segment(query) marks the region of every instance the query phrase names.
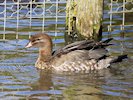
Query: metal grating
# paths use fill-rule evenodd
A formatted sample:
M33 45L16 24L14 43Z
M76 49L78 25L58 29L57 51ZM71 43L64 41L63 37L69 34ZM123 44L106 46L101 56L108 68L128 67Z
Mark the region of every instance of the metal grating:
M57 26L58 18L65 18L65 8L66 0L1 0L0 3L0 30L1 28L0 34L2 34L2 39L4 40L6 39L6 35L8 27L14 28L15 29L16 39L18 39L19 29L23 27L28 27L29 31L31 30L33 20L36 19L42 20L41 21L41 29L43 33L45 31L46 21L45 19L48 18L54 19L55 21L55 29L57 29ZM27 24L27 26L21 25L21 22L23 25L23 23ZM30 36L30 31L29 33L29 38ZM10 23L7 22L11 21L10 22ZM12 23L14 24L11 24Z
M39 24L39 28L40 26L42 32L46 31L45 26L47 26L47 22L46 19L49 18L54 19L55 23L55 29L57 29L58 25L58 19L60 18L64 18L65 20L66 15L65 13L66 9L65 5L67 0L0 0L0 39L6 40L6 34L11 33L13 32L9 30L13 30L16 35L15 38L18 39L19 39L19 29L21 29L23 27L27 27L29 32L28 34L29 36L30 37L32 29L33 20L41 20L41 24ZM115 26L119 26L120 28L120 30L124 30L126 26L127 27L132 27L133 25L133 24L126 24L125 17L126 14L129 13L133 13L133 0L110 0L109 7L109 11L108 13L110 17L108 28L108 31L111 31ZM117 14L118 14L122 17L121 24L116 25L114 24L113 23L113 19L116 19L113 17ZM27 26L21 25L22 23L27 24ZM58 35L57 34L57 32L55 32L54 36ZM128 8L127 5L131 5L132 6ZM10 20L10 24L9 22Z
M133 0L111 0L111 1L109 5L109 12L108 13L110 17L109 16L110 20L108 27L108 31L111 31L113 29L111 28L120 27L120 30L125 30L125 27L133 27L133 22L128 24L126 22L126 16L125 18L126 14L132 14L133 16ZM121 22L118 24L117 25L113 23L113 20L117 20L119 19L115 19L115 15L119 15L121 18Z

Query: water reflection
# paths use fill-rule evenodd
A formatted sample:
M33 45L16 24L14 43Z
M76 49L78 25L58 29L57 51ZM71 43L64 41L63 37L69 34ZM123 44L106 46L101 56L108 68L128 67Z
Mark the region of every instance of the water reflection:
M16 35L16 20L9 20L8 24L6 28L7 29L6 33L6 37L10 41L0 41L0 98L3 100L17 100L21 99L34 100L43 100L56 99L63 100L61 99L70 100L93 100L91 99L98 100L128 100L133 99L133 67L133 34L132 27L127 27L127 30L123 32L119 30L121 28L116 27L109 33L106 28L103 31L103 40L110 37L112 37L115 39L111 42L115 45L108 47L110 54L115 55L119 55L123 53L129 54L129 59L121 63L115 64L109 69L106 69L98 71L92 71L85 73L60 73L48 72L41 70L37 70L34 66L38 54L38 50L34 48L28 50L24 48L28 40L28 36L29 30L33 34L41 30L42 26L41 27L42 20L34 19L32 23L32 30L27 27L29 25L25 24L29 21L26 19L22 19L24 20L20 20L19 40L14 40ZM53 38L54 45L54 49L57 49L65 45L67 41L64 40L64 35L65 27L65 19L59 18L57 30L58 28L62 32L55 32L55 22L53 18L48 18L44 21L46 22L45 26L46 30ZM106 27L109 22L108 19L109 18L107 12L104 15L104 27ZM113 23L117 24L121 20L121 16L115 15L115 17L119 20L118 22L114 21ZM126 16L130 24L131 22L132 16ZM0 40L3 37L2 32L0 32ZM2 26L4 22L0 22ZM4 27L0 27L1 31ZM56 33L57 37L54 37Z
M132 88L133 83L132 74L133 70L132 67L133 67L131 63L128 63L133 60L131 58L129 61L127 60L124 62L113 65L111 69L106 69L98 71L91 71L87 73L63 73L47 72L43 70L38 70L32 65L29 66L25 65L11 65L10 63L10 66L4 65L0 67L1 72L0 77L1 90L0 94L3 99L7 98L9 96L14 95L10 98L16 98L39 99L39 98L44 99L50 99L54 98L55 99L64 98L69 100L78 99L79 97L79 100L83 98L85 99L83 100L87 100L87 98L99 100L102 100L107 98L109 99L120 98L124 100L126 98L132 98L133 90L132 92L133 86Z
M52 81L51 77L52 79L52 75L51 72L47 72L42 70L40 70L38 71L40 75L38 76L40 76L38 80L38 82L36 86L32 87L34 91L35 90L50 90L51 89L53 85Z

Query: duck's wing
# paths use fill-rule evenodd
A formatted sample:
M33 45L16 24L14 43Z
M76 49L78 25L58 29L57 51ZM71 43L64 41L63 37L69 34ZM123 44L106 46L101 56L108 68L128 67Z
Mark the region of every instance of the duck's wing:
M76 50L92 50L90 49L95 50L99 48L103 48L109 45L110 45L112 44L107 44L114 38L110 38L108 39L103 41L97 42L96 42L93 40L87 40L79 41L69 44L62 48L57 50L52 53L53 55L54 56L68 53L69 52Z
M65 54L71 51L77 50L81 49L79 50L84 49L89 46L87 45L90 44L91 44L95 41L91 40L82 40L84 41L79 41L66 45L66 46L55 51L53 51L52 55L55 56L56 55Z

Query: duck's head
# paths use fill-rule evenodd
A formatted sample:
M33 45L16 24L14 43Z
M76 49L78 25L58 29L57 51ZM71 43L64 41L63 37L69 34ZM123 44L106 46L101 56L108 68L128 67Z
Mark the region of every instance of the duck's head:
M47 47L50 48L52 47L52 41L50 36L44 33L38 33L32 36L31 37L29 40L29 42L26 46L26 48L34 47L41 48Z

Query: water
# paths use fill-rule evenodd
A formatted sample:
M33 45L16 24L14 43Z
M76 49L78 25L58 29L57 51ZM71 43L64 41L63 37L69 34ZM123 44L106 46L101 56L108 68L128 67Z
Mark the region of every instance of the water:
M20 99L35 100L63 100L61 99L70 100L93 100L91 99L98 100L129 100L133 99L133 67L133 39L133 32L132 28L128 27L124 32L120 31L117 27L110 33L108 33L106 28L104 28L103 33L103 40L109 37L113 37L115 39L111 43L115 44L108 48L111 55L129 54L129 59L121 63L114 64L111 69L105 69L98 71L92 71L88 73L54 73L38 70L33 66L36 60L38 55L38 51L36 48L26 49L24 48L28 41L28 35L29 30L25 28L20 29L19 36L19 40L15 40L15 35L13 35L15 29L14 27L10 28L7 25L7 33L6 37L10 40L8 41L1 41L0 44L0 100L16 100ZM54 27L55 21L50 21L47 26L49 32L47 33L54 37L53 38L54 46L54 50L64 46L65 42L64 37L64 32L58 32L56 39L54 36ZM34 20L33 28L31 32L32 33L38 32L41 27L39 23ZM61 18L63 19L59 19L58 28L64 30L65 23L65 19ZM108 22L108 16L105 12L104 17L104 26L106 27ZM121 19L121 16L117 15L116 18ZM22 20L23 27L25 23ZM46 20L49 21L49 19ZM113 22L116 23L118 22Z

